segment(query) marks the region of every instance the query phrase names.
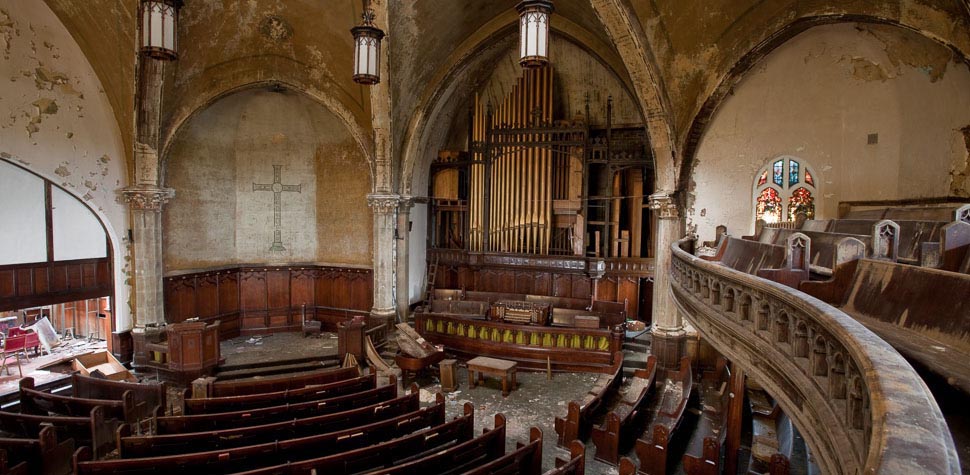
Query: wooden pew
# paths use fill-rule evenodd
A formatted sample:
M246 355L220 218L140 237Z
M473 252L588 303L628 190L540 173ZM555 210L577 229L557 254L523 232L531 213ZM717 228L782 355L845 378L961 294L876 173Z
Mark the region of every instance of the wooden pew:
M15 467L25 462L27 473L34 475L65 475L71 472L70 460L72 452L74 452L74 439L58 441L55 429L51 427L45 427L40 432L37 439L0 438L0 450L6 451L7 463Z
M900 227L899 238L899 260L906 263L918 264L921 243L938 241L941 230L948 221L902 220L892 219ZM831 221L826 231L834 233L859 234L871 234L873 227L881 220L865 219L839 219Z
M751 457L748 474L758 474L769 473L773 475L780 475L787 474L793 443L793 433L791 421L781 410L779 406L771 401L767 393L762 390L748 389L748 398L752 416L752 436Z
M592 429L592 439L596 447L595 459L615 466L618 462L620 452L625 452L634 441L641 430L646 414L644 407L654 389L656 374L656 357L652 355L648 359L646 369L637 369L626 392L607 415L604 424Z
M0 449L0 475L29 475L28 467L26 462L21 462L15 465L11 466L9 462L6 450Z
M785 246L755 242L729 237L722 240L715 256L704 259L718 262L722 265L753 275L760 269L772 269L784 267L785 261Z
M556 468L551 469L542 475L585 475L585 446L580 440L574 440L569 443L570 455L570 460L564 460L557 457L555 460ZM629 459L623 459L629 461Z
M393 467L417 456L438 450L444 446L462 443L474 437L474 417L472 404L466 403L464 407L464 415L444 424L403 437L362 448L325 456L242 472L236 475L304 475L313 471L321 474L336 475L349 474Z
M711 372L705 372L702 378L700 396L702 409L700 418L688 444L687 452L682 459L683 466L687 475L719 475L721 471L721 448L724 443L727 432L726 427L728 409L732 398L730 387L731 374L727 366L727 361L723 358L719 358L716 369Z
M604 401L611 396L622 383L623 377L623 352L616 352L614 358L614 369L609 373L600 375L593 387L580 401L573 400L568 403L566 418L556 417L554 422L555 430L557 434L557 446L566 447L573 439L583 441L588 438L594 419L599 413Z
M357 367L345 368L327 369L296 375L289 375L246 380L215 381L211 386L209 397L218 397L248 395L260 393L265 393L289 390L314 385L326 384L348 379L359 377L360 373Z
M811 231L804 231L781 229L777 234L777 238L773 244L784 245L788 236L796 232L803 234L811 239L810 261L812 273L823 276L832 276L833 270L839 263L839 243L846 238L852 238L861 241L867 249L872 249L871 234L866 235Z
M342 454L356 449L372 447L382 442L396 438L401 438L421 429L438 427L445 422L445 398L439 394L436 404L411 413L359 427L305 437L226 449L185 454L125 459L92 461L90 451L78 450L74 455L75 475L100 474L128 475L183 472L212 474L231 473L261 467L269 467L294 461L306 460L323 455Z
M198 432L264 424L297 418L334 413L362 407L392 400L397 396L396 380L392 379L392 384L357 393L326 399L237 411L194 415L160 417L156 419L156 434L175 434L183 432Z
M391 401L339 412L264 424L209 431L141 436L132 436L123 429L119 431L118 446L120 458L135 458L219 450L280 440L293 439L370 424L416 411L420 408L418 387L413 384L409 394Z
M130 391L134 401L134 416L141 420L164 415L167 407L167 383L133 383L125 381L115 381L84 376L78 373L74 373L71 379L74 397L90 399L101 399L123 401L126 392Z
M484 468L505 455L506 435L506 417L500 413L494 416L494 425L492 430L485 430L483 435L420 458L396 465L391 468L378 470L369 473L387 475L423 475L433 473L462 473L467 475L473 471L484 474L494 473L490 471L480 471ZM540 449L541 447L541 431L540 433ZM504 473L518 473L510 471ZM541 463L541 452L539 462Z
M530 427L530 440L528 444L517 443L517 449L511 452L475 469L467 471L462 475L511 475L515 474L528 475L542 475L542 431L535 427Z
M368 390L376 387L376 375L356 377L327 384L309 386L296 389L290 389L279 391L246 395L202 398L185 398L183 413L187 415L196 414L208 414L243 410L287 403L294 403L329 398ZM192 390L186 389L186 396Z
M681 367L677 374L673 376L669 382L673 387L668 386L664 391L661 397L656 416L652 422L652 428L649 432L651 436L650 440L642 438L636 441L636 452L640 462L640 471L648 475L663 475L667 472L668 450L674 436L680 437L678 429L682 421L693 387L693 380L689 358L684 357L681 361Z
M58 440L74 439L77 445L87 445L92 447L95 454L100 457L114 450L116 445L115 432L121 423L115 419L105 420L104 413L104 408L99 406L92 409L89 417L53 416L15 413L0 411L0 430L24 438L40 438L40 434L46 426L54 429Z
M20 380L20 412L26 414L43 415L56 414L68 416L82 417L89 416L92 409L99 406L103 407L105 412L105 418L112 418L129 423L137 423L134 395L129 391L125 391L122 400L91 399L57 395L35 390L33 378L27 377Z

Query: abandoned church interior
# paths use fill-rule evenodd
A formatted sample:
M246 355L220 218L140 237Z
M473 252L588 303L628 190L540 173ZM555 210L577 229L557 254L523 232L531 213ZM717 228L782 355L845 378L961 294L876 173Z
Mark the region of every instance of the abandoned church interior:
M0 474L474 474L479 475L970 474L970 116L970 0L0 0Z

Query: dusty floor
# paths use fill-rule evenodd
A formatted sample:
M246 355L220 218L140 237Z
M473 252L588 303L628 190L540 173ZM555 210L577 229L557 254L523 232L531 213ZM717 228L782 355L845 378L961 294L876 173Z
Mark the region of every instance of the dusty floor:
M304 337L302 333L296 332L270 334L247 337L238 337L221 342L221 355L225 360L225 366L301 358L312 356L331 356L337 353L337 334L324 332L318 337Z
M69 339L61 339L58 346L53 347L50 354L43 352L43 356L36 356L33 351L29 351L29 361L21 355L20 361L23 377L33 377L37 386L62 377L70 372L70 362L76 355L108 350L105 340ZM10 370L9 375L6 369L0 374L0 397L19 391L20 372L17 367L17 362L11 357L7 364ZM57 364L61 361L65 364Z

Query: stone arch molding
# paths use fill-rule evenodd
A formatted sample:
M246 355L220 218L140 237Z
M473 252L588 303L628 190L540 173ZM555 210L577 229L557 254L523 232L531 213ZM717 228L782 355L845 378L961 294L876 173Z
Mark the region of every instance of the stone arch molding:
M765 38L739 57L728 71L723 74L715 87L696 110L690 128L682 135L684 142L682 147L683 155L680 162L677 180L677 189L688 190L696 163L696 156L701 142L709 127L711 121L734 87L758 64L769 54L796 36L814 27L843 23L862 23L890 25L906 30L914 32L951 50L970 65L970 41L957 42L922 27L918 24L905 18L889 18L873 14L861 13L842 13L838 14L818 14L803 16L788 22L767 34ZM959 26L954 25L953 38L961 39Z
M401 149L402 158L400 188L402 195L413 195L417 169L422 162L422 150L430 132L429 127L443 103L449 100L456 81L471 65L476 56L503 40L518 25L518 16L514 9L510 9L483 25L451 54L443 69L439 70L421 95L418 106L406 127ZM637 76L631 73L628 81L623 72L629 72L629 65L623 56L617 54L582 27L564 18L558 18L551 26L553 31L586 50L619 78L620 82L629 90L630 95L637 100L641 115L647 123L651 117L640 98ZM647 130L651 144L654 144L654 133L648 124ZM654 156L660 158L654 145Z
M373 132L365 128L355 120L352 112L340 101L334 97L316 90L311 90L287 81L272 79L274 80L243 81L231 87L206 95L202 95L189 106L180 108L176 116L168 121L169 125L160 148L159 160L160 178L164 176L164 168L171 148L182 129L195 116L220 100L237 93L252 89L276 86L280 86L304 96L325 108L336 116L345 126L363 153L368 163L369 176L372 190L375 185L375 164Z

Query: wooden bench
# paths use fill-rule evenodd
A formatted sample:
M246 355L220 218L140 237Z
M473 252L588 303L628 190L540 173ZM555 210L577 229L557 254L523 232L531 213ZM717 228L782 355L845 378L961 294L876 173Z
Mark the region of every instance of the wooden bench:
M542 475L542 433L537 427L530 427L530 440L528 444L517 443L517 449L488 463L466 472L462 475L511 475L515 474L524 475Z
M421 407L417 386L412 386L410 393L394 400L340 412L263 424L208 431L142 436L132 436L123 430L118 433L119 457L124 458L146 457L217 450L259 444L276 440L294 439L322 433L363 426L416 411Z
M494 416L494 424L493 429L487 430L480 436L417 459L374 472L384 475L421 475L437 473L461 473L468 475L472 469L480 471L505 454L506 438L506 417L500 413ZM486 474L491 472L485 471L480 473Z
M89 416L95 407L103 406L106 419L117 419L126 423L138 423L137 413L134 401L134 395L129 391L125 392L122 400L91 399L57 395L45 392L34 390L34 380L30 376L20 379L20 411L25 414L44 415L55 414L67 416L84 417Z
M138 420L142 420L164 415L167 408L167 383L135 383L123 381L116 381L94 378L75 373L71 376L72 388L72 396L89 399L101 399L123 401L127 392L131 393L134 404L134 415Z
M30 475L28 468L27 462L20 462L15 465L11 466L8 457L6 450L0 449L0 475Z
M705 258L705 260L717 261L722 265L746 273L754 275L761 269L771 269L784 267L786 254L785 247L777 245L728 237L722 240L717 252L713 257Z
M793 431L791 421L763 390L749 388L747 392L752 420L751 459L749 463L749 473L779 475L787 474L793 447Z
M565 447L574 440L584 441L588 438L594 419L599 413L604 401L610 397L623 382L623 352L617 352L614 358L614 370L610 373L600 375L593 387L580 401L571 400L567 406L567 413L565 418L556 417L554 423L555 430L558 436L557 445Z
M555 462L556 467L544 473L544 475L585 475L585 465L586 467L585 453L586 449L584 444L578 440L574 440L569 443L570 458L566 460L556 457ZM624 460L630 461L625 458Z
M393 467L417 456L439 450L443 447L461 443L474 438L474 416L471 404L465 404L463 415L449 422L413 434L377 444L336 454L323 456L311 459L286 463L274 466L250 470L236 475L304 475L312 472L331 475L351 474Z
M674 436L682 436L678 430L683 418L693 387L693 380L689 358L685 357L681 361L680 370L667 383L665 389L660 397L656 415L652 422L652 428L649 432L651 439L640 438L636 442L636 453L640 462L640 471L646 474L666 474L667 468L669 447Z
M728 411L732 398L730 386L731 380L731 373L724 358L719 358L716 368L711 372L705 372L700 383L700 399L702 409L699 420L688 442L687 450L682 459L683 466L687 475L719 475L721 471L721 449L727 434L727 423Z
M892 219L899 227L899 246L898 250L899 260L907 263L918 264L921 243L938 241L941 230L947 223L947 221L933 221ZM881 220L865 219L840 219L831 221L826 231L836 233L871 235L873 227Z
M100 457L114 450L116 445L115 434L120 423L117 419L105 420L103 408L99 406L92 409L89 417L55 416L25 414L0 411L0 430L24 438L40 438L40 434L46 426L53 428L59 440L74 439L77 445L87 445L92 447L95 454Z
M209 414L221 412L229 412L264 407L269 404L278 405L286 403L294 403L329 398L368 390L376 387L376 375L369 375L339 381L327 384L309 386L295 389L245 395L202 398L185 398L183 413L187 415L196 414ZM191 390L186 390L187 397Z
M653 390L655 382L657 361L655 356L651 355L648 359L646 369L637 369L634 374L626 391L608 414L603 424L592 429L592 439L596 448L595 459L613 465L618 463L620 452L626 452L641 431L646 413L644 406Z
M68 475L71 471L70 461L75 445L73 439L59 441L54 428L45 426L40 432L37 439L0 438L0 450L6 451L7 464L14 466L21 464L26 464L27 473L34 475Z
M323 455L338 454L372 446L388 440L404 437L423 428L438 427L445 422L445 405L443 396L438 396L436 404L411 413L359 427L305 437L225 449L185 454L113 460L92 461L90 451L80 450L74 454L75 475L96 474L145 474L186 472L211 474L230 473L261 467L274 466L294 461L306 460Z
M259 393L265 393L289 390L314 385L326 384L348 379L359 377L360 373L357 367L329 369L315 371L297 375L270 377L247 380L216 381L211 385L208 397L218 397L248 395Z
M396 381L392 384L357 393L330 398L229 412L180 416L165 416L156 419L156 434L169 434L185 432L196 432L264 424L298 418L339 412L393 400L397 395Z
M500 377L502 384L503 397L507 397L516 385L516 373L517 363L510 361L487 357L477 357L467 361L468 379L470 388L475 388L476 382L480 383L484 382L484 375L488 375ZM477 371L477 380L475 374Z

